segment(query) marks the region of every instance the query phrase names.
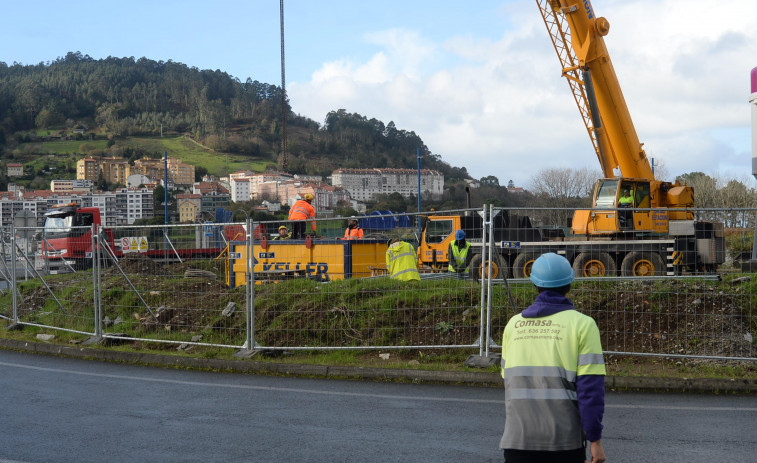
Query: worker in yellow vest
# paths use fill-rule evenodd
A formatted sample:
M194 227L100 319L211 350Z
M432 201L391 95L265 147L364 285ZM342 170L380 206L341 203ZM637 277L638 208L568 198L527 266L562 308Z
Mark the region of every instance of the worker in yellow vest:
M456 273L459 278L464 277L468 271L468 268L472 259L472 253L469 252L471 246L469 242L466 241L466 235L464 231L460 229L455 232L455 241L451 242L449 246L448 255L449 264L448 268L449 272Z
M618 207L621 208L618 212L619 214L619 224L621 228L632 228L633 222L633 212L631 209L633 206L633 196L628 188L624 188L622 195L618 198Z
M574 272L568 260L554 253L546 253L537 258L532 265L530 279L537 288L538 295L534 303L522 312L510 318L503 332L501 370L505 388L505 428L500 444L507 462L544 461L585 462L585 441L590 441L591 463L601 463L606 460L601 441L602 421L604 410L604 379L606 372L598 327L592 318L577 311L566 295L574 278Z
M281 225L278 229L278 235L272 239L277 240L282 240L291 239L292 235L288 230L286 226L285 225Z
M388 248L385 256L387 269L391 278L403 281L420 281L420 276L417 267L417 258L414 248L408 243L393 237L388 243Z

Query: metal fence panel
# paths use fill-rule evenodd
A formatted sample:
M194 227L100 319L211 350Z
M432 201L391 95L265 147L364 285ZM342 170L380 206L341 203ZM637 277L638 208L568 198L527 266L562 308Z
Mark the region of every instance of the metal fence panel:
M75 259L56 260L55 239L41 229L7 233L3 237L4 264L0 270L6 282L0 318L85 334L190 348L194 345L279 349L409 349L446 348L496 350L507 319L531 305L537 292L528 279L531 264L543 252L557 252L570 260L578 276L569 295L577 308L597 320L605 350L617 354L700 358L757 359L754 337L757 333L754 296L757 283L751 280L755 210L691 210L691 220L674 223L669 234L626 232L616 236L573 236L566 222L573 209L488 209L435 211L418 214L383 213L357 218L364 230L364 239L343 240L348 218L317 219L317 232L304 239L277 239L279 226L292 227L289 221L151 226L123 226L101 229L74 227L72 234L83 246ZM410 244L420 261L418 281L400 281L387 275L387 240L394 238ZM448 272L448 249L457 228L464 229L474 257L465 273ZM33 268L18 263L35 256Z
M104 336L123 336L141 339L183 344L197 343L227 346L241 346L245 343L246 305L244 288L229 288L225 283L223 253L227 252L227 233L244 233L242 226L237 224L208 224L137 227L121 226L101 233L101 253L112 256L103 260L105 265L101 272L100 281L103 332Z

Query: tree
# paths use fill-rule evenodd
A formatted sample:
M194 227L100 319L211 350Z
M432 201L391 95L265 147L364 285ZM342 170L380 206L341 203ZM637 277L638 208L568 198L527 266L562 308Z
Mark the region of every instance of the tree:
M412 204L410 201L415 197L412 197L407 199L397 192L386 195L378 195L373 210L388 210L394 212L407 212L408 204Z
M195 180L196 182L200 182L204 176L208 174L208 169L202 166L196 166L195 169Z
M682 183L689 186L693 189L696 207L701 208L713 208L719 206L718 201L717 180L701 172L693 172L684 174L675 179Z
M498 187L500 186L498 178L496 176L490 175L491 176L487 176L480 179L480 184L483 186L487 186Z
M722 188L718 192L720 207L730 209L725 214L725 226L729 228L739 228L750 227L753 222L754 215L752 211L747 212L742 209L753 209L757 203L754 190L749 189L740 181L732 179Z
M590 206L595 183L601 176L600 172L587 168L575 169L544 168L531 178L529 188L536 197L538 206L553 208L543 213L542 220L549 225L564 226L567 222L568 217L572 216L572 208Z

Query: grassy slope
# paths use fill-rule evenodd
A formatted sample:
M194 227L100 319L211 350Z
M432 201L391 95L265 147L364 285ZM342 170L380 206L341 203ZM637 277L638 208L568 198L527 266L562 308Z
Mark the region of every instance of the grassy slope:
M193 165L205 167L210 174L221 175L240 170L264 171L268 166L275 165L272 161L258 157L251 157L214 151L199 144L187 137L174 135L163 137L128 137L116 142L120 145L140 148L151 153L162 153L167 152L170 157L176 158ZM17 161L38 168L44 163L63 161L71 159L75 161L84 157L83 151L106 150L107 140L68 140L21 144L18 151L22 153Z
M425 291L398 291L388 279L336 281L324 286L309 280L294 280L274 285L259 286L256 290L256 339L263 345L284 347L288 345L331 345L332 339L319 339L326 333L347 333L356 343L353 351L299 353L271 359L276 362L285 362L442 370L465 370L463 363L471 349L408 349L404 351L391 351L389 360L381 359L376 351L361 351L359 345L402 345L413 339L430 339L441 344L478 333L464 333L464 312L456 308L478 305L478 288L473 282L429 282ZM753 297L757 292L757 282L751 281L734 290L728 282L704 282L686 283L685 282L623 283L614 299L624 306L612 307L596 296L612 293L600 290L598 282L577 286L574 297L577 307L595 317L605 333L603 341L607 350L615 350L612 325L626 333L645 334L638 326L623 328L618 319L644 326L650 321L664 320L665 329L674 330L675 321L670 314L679 314L687 323L679 328L688 336L698 333L711 334L713 316L737 321L733 314L722 313L726 309L741 313L745 331L757 334ZM175 307L194 307L190 312L178 310L153 327L146 316L136 323L134 314L145 312L131 291L112 268L103 273L103 303L111 320L119 316L125 321L117 329L136 337L161 338L184 342L190 335L203 334L203 341L239 345L243 337L244 317L223 318L217 309L233 299L241 307L244 303L244 288L228 289L219 281L213 283L181 278L186 266L197 267L203 261L195 261L172 269L156 282L151 278L131 278L137 286L145 285L151 289L142 293L150 307L166 304ZM608 371L611 375L720 378L757 378L757 366L752 362L741 363L695 359L623 357L607 355ZM91 308L88 303L67 306L68 313L63 316L38 280L20 284L25 303L20 316L23 321L59 326L74 322L69 328L91 332ZM63 301L88 301L91 297L91 281L87 275L57 275L46 278ZM149 342L136 342L118 349L212 358L231 358L232 350L210 346L194 346L191 352L178 354L172 345ZM0 332L3 337L33 340L36 333L51 333L61 343L81 341L82 335L28 326L23 332ZM516 293L516 306L522 306L534 296L530 287ZM704 301L694 316L685 312L693 305L685 294ZM501 309L508 306L501 291L495 291L493 304ZM511 310L497 313L494 322L501 327ZM0 299L0 306L10 308L10 295L7 291ZM151 268L154 264L148 261L127 263ZM438 323L437 318L448 321L449 331ZM641 295L641 299L623 300L632 293ZM196 291L197 284L212 290L203 289L201 298ZM206 270L213 270L218 264L209 261ZM170 304L162 299L162 294L172 295ZM744 339L722 339L744 345ZM449 301L457 301L451 308L444 307ZM10 317L8 308L1 313ZM723 291L734 295L722 297ZM698 346L690 346L694 354ZM608 282L601 285L618 285Z

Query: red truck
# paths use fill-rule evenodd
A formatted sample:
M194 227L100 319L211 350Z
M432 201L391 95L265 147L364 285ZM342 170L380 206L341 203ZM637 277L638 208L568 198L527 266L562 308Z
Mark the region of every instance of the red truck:
M93 251L92 226L99 228L102 223L99 207L80 207L75 203L52 207L45 215L44 231L38 235L39 244L35 257L35 269L46 270L50 273L63 273L92 267L93 259ZM216 235L219 231L238 234L240 226L223 227L223 230L214 225L206 224L196 226L199 230L195 241L196 247L187 248L162 238L153 240L152 246L147 236L115 236L112 228L102 228L101 233L107 246L111 249L116 258L120 258L129 253L138 253L164 263L178 262L186 259L201 258L215 258L222 252L224 246L205 245L209 242L218 243L219 239L202 238L212 235ZM155 249L156 242L162 245L163 249ZM161 229L151 228L153 232Z

